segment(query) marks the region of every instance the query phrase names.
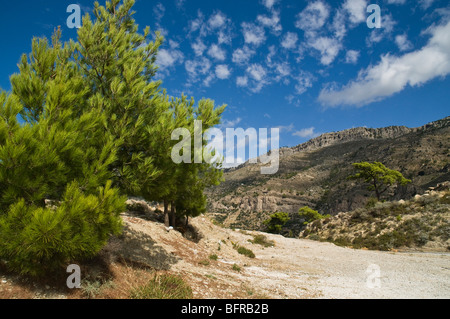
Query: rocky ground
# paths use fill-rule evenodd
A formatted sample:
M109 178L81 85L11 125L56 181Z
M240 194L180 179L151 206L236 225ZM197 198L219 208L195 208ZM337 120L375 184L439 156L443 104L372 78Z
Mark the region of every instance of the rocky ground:
M59 280L32 282L21 279L0 270L0 298L127 298L132 287L141 284L154 272L167 272L179 274L192 288L194 298L248 299L255 298L285 298L289 299L310 298L450 298L450 253L398 252L381 252L338 247L333 244L302 239L287 238L277 235L227 229L215 225L206 217L194 218L191 223L201 235L201 239L197 242L186 239L177 231L167 230L163 224L141 217L125 214L123 218L125 225L124 235L111 241L102 253L94 268L108 268L110 278L97 285L92 281L82 280L82 288L75 291L63 288L65 281L64 276ZM263 235L273 246L268 247L250 242L257 235ZM238 246L246 247L256 255L253 259L237 252ZM92 265L88 275L93 278Z

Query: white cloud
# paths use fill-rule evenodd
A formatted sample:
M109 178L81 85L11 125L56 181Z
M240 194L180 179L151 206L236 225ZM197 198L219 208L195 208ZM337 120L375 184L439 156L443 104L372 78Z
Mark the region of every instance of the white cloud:
M216 73L217 78L222 79L227 79L230 77L231 73L227 65L223 64L219 65L217 65L215 71L215 75Z
M401 34L403 35L398 35L395 37L395 41L400 51L408 51L412 49L413 47L412 43L407 39L407 35L405 34Z
M208 21L208 24L210 28L215 29L220 28L224 26L227 20L226 16L221 12L220 11L215 14L212 15Z
M239 87L247 87L248 83L248 77L246 76L238 76L236 80L236 85Z
M300 71L299 75L295 77L297 83L295 86L296 94L300 95L306 92L309 87L310 89L313 85L314 77L310 72L302 71Z
M215 78L215 74L213 73L209 74L203 81L203 85L207 87L209 87L211 83Z
M282 132L292 132L295 128L293 123L289 124L291 125L277 126L273 128L277 128L280 130L280 134Z
M220 123L220 128L233 128L237 126L242 120L240 117L235 118L237 119L231 120L223 120L221 124Z
M336 13L334 17L333 16L333 21L331 25L331 31L333 31L336 38L339 39L343 39L345 36L347 32L346 23L346 16L344 12L344 10L336 10Z
M315 131L315 127L311 127L309 128L305 128L295 132L291 135L296 136L303 138L309 138L317 136L317 134Z
M258 64L253 64L247 68L247 72L254 80L259 82L260 81L264 80L265 77L267 73L263 66L262 66Z
M345 62L351 64L356 64L358 60L360 55L360 51L352 50L348 50L346 54L346 58Z
M158 3L153 9L154 16L156 21L160 22L160 20L164 17L165 11L166 10L163 4L162 3Z
M313 31L322 28L329 16L330 12L328 5L320 0L313 2L309 3L307 7L295 17L297 17L295 24L296 27L305 31Z
M219 61L224 61L226 58L226 51L215 44L214 44L212 45L211 45L207 53L209 56Z
M450 21L445 24L426 29L426 33L431 35L429 42L421 49L399 56L393 56L388 54L381 56L381 60L377 65L368 67L367 69L360 71L357 79L340 88L332 87L324 88L321 92L318 99L324 106L334 107L340 105L348 105L361 106L384 99L403 90L408 85L412 87L419 86L437 77L446 77L450 72L450 33Z
M279 12L275 11L272 11L272 17L271 17L264 15L258 15L257 17L257 21L262 25L270 29L273 33L277 35L282 31L282 27L280 23L280 21Z
M200 75L205 75L208 73L211 68L211 64L210 60L204 57L194 60L189 60L185 62L185 68L191 81L196 82L198 81Z
M298 40L298 35L295 33L291 32L287 32L283 38L281 44L282 47L287 49L291 49L295 48Z
M178 50L174 49L160 49L158 52L156 64L162 69L170 68L170 67L174 66L183 62L184 56L182 52Z
M256 93L260 92L263 87L267 84L269 83L267 79L267 72L265 68L261 65L259 64L253 64L248 67L246 71L248 75L247 86L251 89L249 90L255 93Z
M423 9L425 10L429 8L435 1L436 0L420 0L419 2L422 8Z
M283 62L281 63L277 63L274 65L276 74L277 74L275 78L276 81L281 81L279 80L284 79L284 83L288 85L289 81L290 80L286 79L291 73L291 68L288 62Z
M272 9L272 8L274 5L278 0L263 0L262 2L264 6L268 9Z
M234 63L241 64L247 64L252 56L255 54L255 51L251 49L247 46L243 46L245 47L237 49L233 52L232 59L232 60Z
M320 52L321 56L320 60L323 65L330 65L334 61L342 47L342 43L334 38L327 37L321 36L323 37L318 37L310 39L308 45L313 48Z
M406 3L406 0L387 0L388 4L394 4L401 5Z
M256 25L252 23L243 22L241 25L242 27L245 43L250 44L257 46L261 45L265 40L266 39L265 34L263 27Z
M197 41L191 44L192 49L193 49L196 56L202 56L204 52L207 48L207 47L199 37L197 40Z
M186 0L176 0L175 2L177 9L182 9L184 5L185 1Z
M381 20L381 28L377 29L377 28L372 29L371 33L367 40L366 41L368 46L381 42L383 39L390 36L397 22L393 19L391 14L383 14Z
M348 13L350 22L354 24L358 24L366 21L367 17L367 12L366 14L368 4L367 0L346 0L344 4L343 3L343 7Z

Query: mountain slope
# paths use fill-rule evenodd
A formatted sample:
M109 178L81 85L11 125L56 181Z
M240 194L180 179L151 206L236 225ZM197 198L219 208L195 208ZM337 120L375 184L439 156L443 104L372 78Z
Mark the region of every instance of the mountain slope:
M218 186L208 190L209 211L217 221L227 226L257 230L265 228L262 223L272 213L278 211L288 212L291 216L291 222L287 226L296 235L301 229L300 221L296 217L299 207L309 206L323 213L334 215L342 211L350 211L364 206L373 194L366 190L365 185L355 181L348 181L347 177L354 172L351 163L365 161L381 161L392 169L399 170L407 178L412 180L412 184L397 189L389 195L389 199L406 199L423 192L431 186L450 179L450 116L417 128L391 127L375 129L367 128L355 128L340 132L328 133L295 147L280 149L280 169L276 175L260 175L260 164L252 164L246 163L236 168L224 171L225 182Z

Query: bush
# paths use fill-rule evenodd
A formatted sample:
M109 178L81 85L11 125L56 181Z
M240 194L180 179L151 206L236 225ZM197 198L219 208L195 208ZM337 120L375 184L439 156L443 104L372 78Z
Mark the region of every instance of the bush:
M269 241L265 235L260 234L252 236L255 239L249 241L254 244L258 244L263 246L266 247L270 247L274 246L274 242L273 241Z
M103 248L111 234L119 234L121 230L121 220L119 214L123 211L125 200L119 196L117 189L112 189L109 182L105 188L100 188L98 196L83 194L76 183L72 183L67 189L61 205L55 209L44 208L26 204L24 200L20 200L17 204L11 205L8 213L0 217L0 257L8 263L8 267L23 274L39 275L65 265L70 261L93 257Z
M215 254L213 254L208 257L210 258L208 259L217 261L218 260L218 256Z
M271 214L269 219L263 222L267 227L268 231L272 233L280 233L282 228L290 219L288 213L280 212L276 212L278 213Z
M332 217L329 215L322 215L317 211L306 206L299 209L299 217L303 219L304 221L304 225L306 225L314 221Z
M175 275L169 274L164 274L162 275L156 275L144 286L136 288L131 292L130 297L132 299L192 299L193 295L191 287L180 277Z
M238 253L246 256L250 258L255 258L255 255L251 250L241 246L240 245L237 249L237 251Z

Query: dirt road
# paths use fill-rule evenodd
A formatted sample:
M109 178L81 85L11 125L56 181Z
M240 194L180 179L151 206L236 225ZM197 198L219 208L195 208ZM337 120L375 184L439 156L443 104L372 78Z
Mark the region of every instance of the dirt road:
M142 231L151 230L150 234L161 247L174 256L178 256L178 260L171 265L170 270L184 274L193 287L194 295L199 298L289 298L336 298L340 299L355 298L450 298L450 253L397 252L380 252L339 247L332 244L299 239L286 238L277 235L263 234L275 244L272 248L250 243L254 235L263 233L225 229L214 225L206 218L200 217L191 222L202 232L203 238L198 244L187 241L176 232L167 233L161 225L151 224L151 228L139 227ZM235 247L243 246L253 251L256 257L251 258L238 254ZM211 260L210 255L217 255L217 260ZM232 265L237 265L239 270L233 270Z

